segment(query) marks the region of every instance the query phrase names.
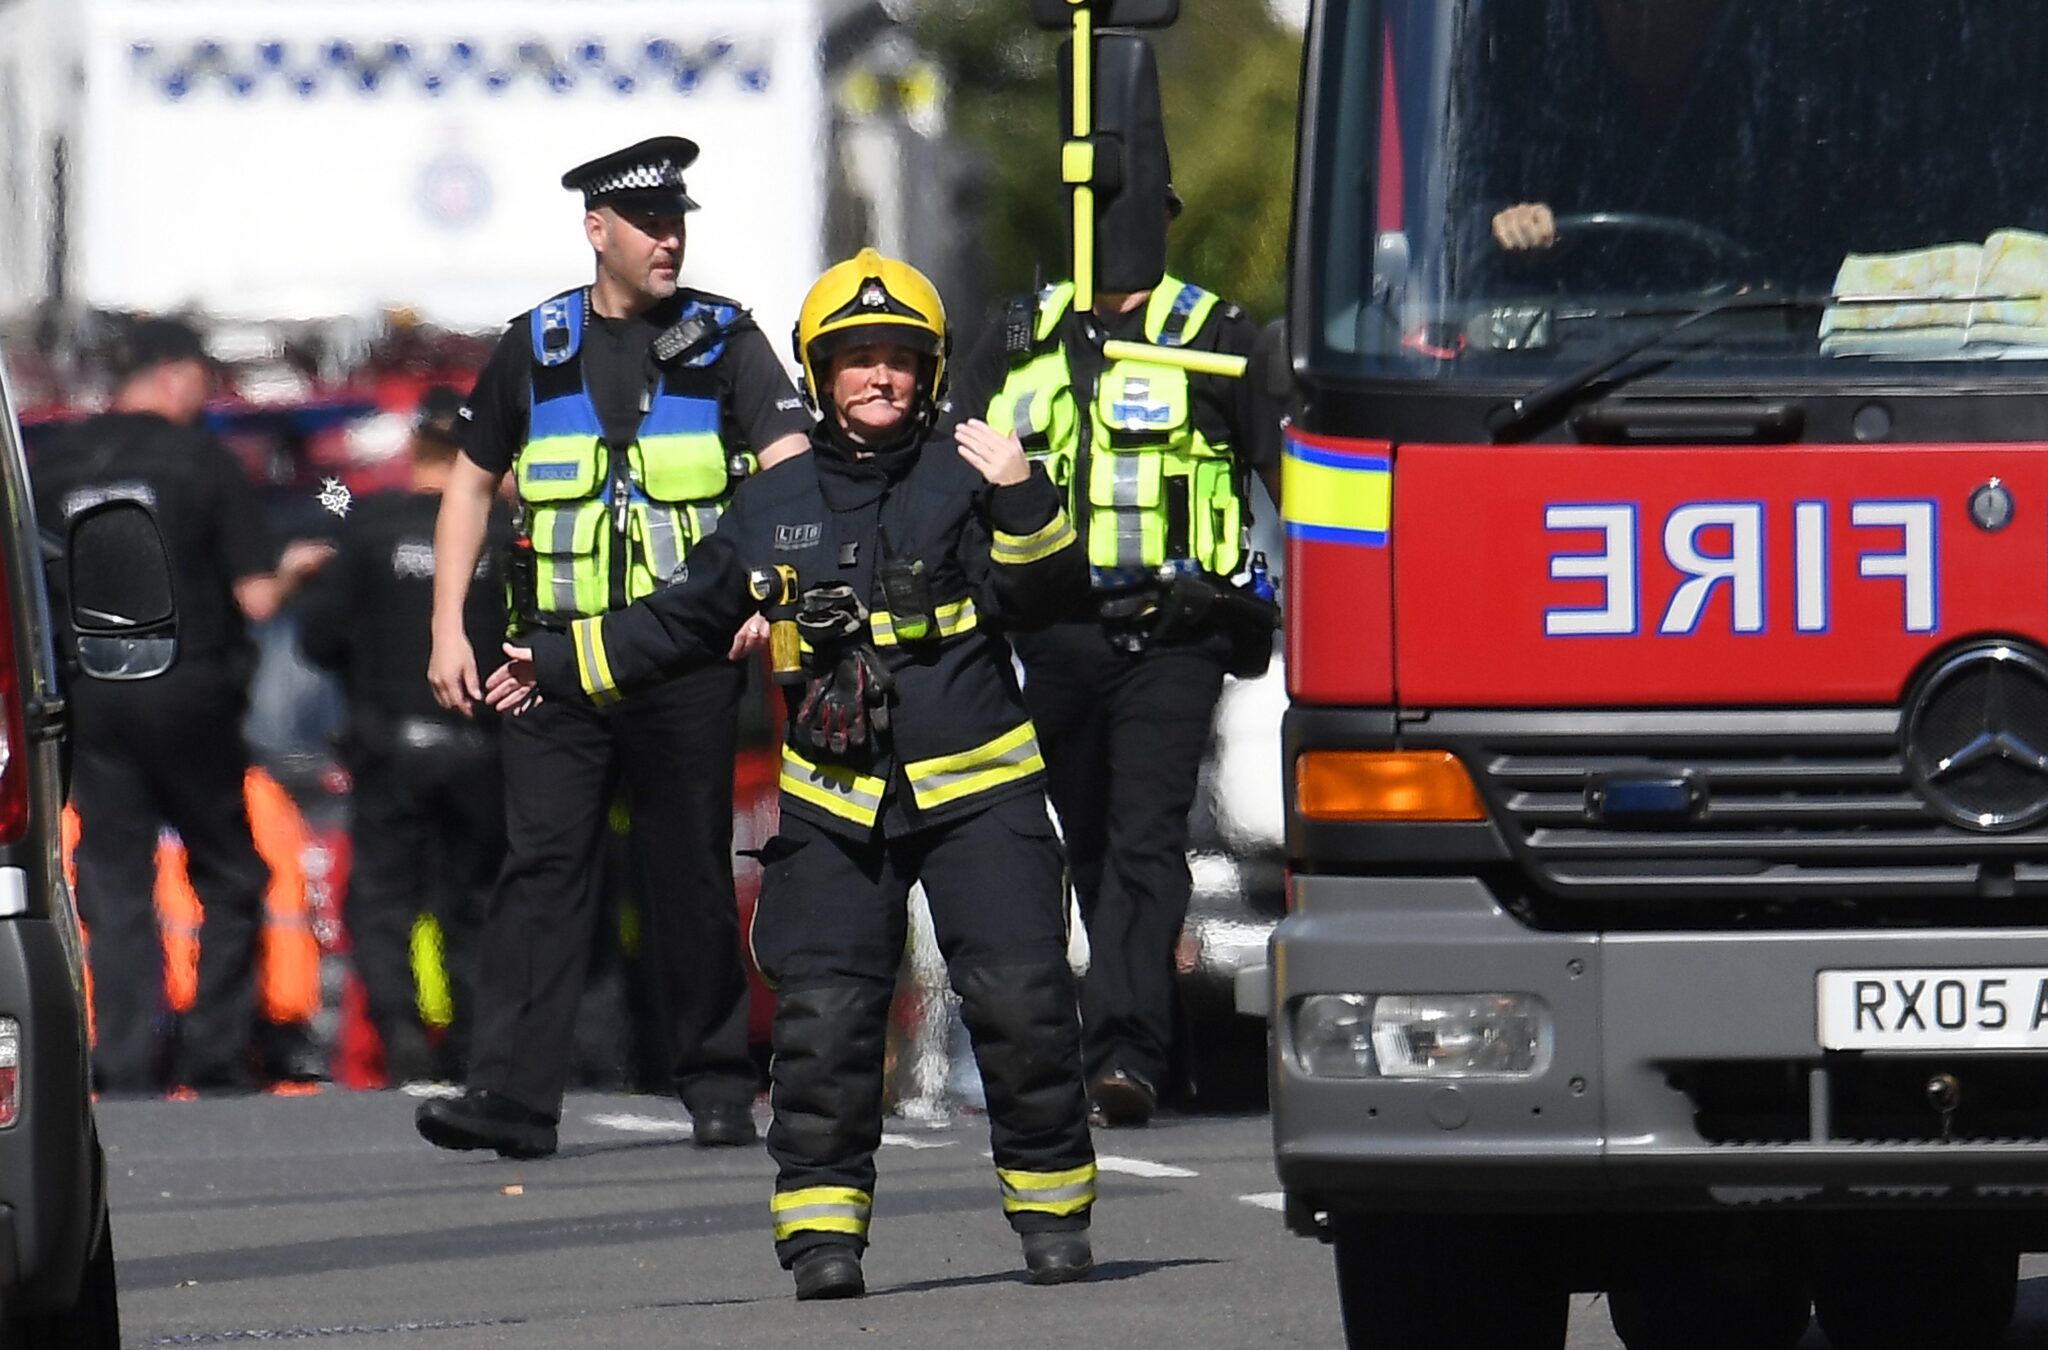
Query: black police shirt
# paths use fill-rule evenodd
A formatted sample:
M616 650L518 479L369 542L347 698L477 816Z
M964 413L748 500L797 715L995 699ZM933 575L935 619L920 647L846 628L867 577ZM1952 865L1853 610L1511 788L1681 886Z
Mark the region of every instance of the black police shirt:
M1227 443L1240 464L1261 473L1278 465L1281 452L1279 427L1283 409L1267 395L1254 372L1243 379L1197 374L1190 376L1190 393L1194 423L1212 443ZM952 379L951 419L985 418L990 401L1000 392L1013 368L1005 347L1004 320L1000 315L984 332ZM1190 349L1251 357L1258 342L1258 328L1236 305L1220 302L1188 345ZM1069 307L1059 331L1068 349L1071 373L1076 380L1095 378L1105 363L1085 359L1090 350L1079 332L1082 321ZM1100 320L1105 340L1144 342L1145 304Z
M640 420L640 401L649 384L652 366L649 350L654 338L674 323L684 301L692 296L718 303L731 303L695 292L681 292L641 315L609 320L586 309L581 354L586 384L608 438L621 445L634 439ZM813 421L762 333L750 323L728 337L724 351L711 368L719 380L723 437L729 450L760 450L786 434L807 434ZM497 476L508 472L527 434L533 364L530 327L524 317L507 327L471 394L463 452L480 467Z
M116 498L137 499L151 508L165 544L178 603L181 664L244 656L247 639L244 618L231 589L237 580L273 573L280 555L256 494L235 458L208 430L179 426L152 414L107 412L66 431L38 450L31 473L39 525L62 539L71 518L95 503Z
M440 708L425 677L430 654L435 531L441 494L398 490L373 493L356 498L335 540L335 553L307 587L299 604L299 642L308 659L340 673L359 722L366 713L390 718L463 719ZM464 606L464 625L480 670L488 672L500 663L506 624L502 565L511 535L508 508L496 502L488 519L487 535Z

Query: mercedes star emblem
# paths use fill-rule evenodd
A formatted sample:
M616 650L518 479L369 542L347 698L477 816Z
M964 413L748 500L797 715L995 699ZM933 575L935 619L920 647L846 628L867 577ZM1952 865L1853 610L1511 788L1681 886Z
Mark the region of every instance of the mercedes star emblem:
M1976 644L1949 657L1922 682L1906 709L1902 732L1907 772L1921 795L1936 812L1955 824L1979 831L2015 831L2048 817L2048 658L2016 643L1993 641Z

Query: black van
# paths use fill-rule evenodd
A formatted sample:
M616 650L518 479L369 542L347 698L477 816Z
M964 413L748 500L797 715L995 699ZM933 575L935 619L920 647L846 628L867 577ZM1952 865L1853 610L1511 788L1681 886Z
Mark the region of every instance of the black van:
M163 541L147 508L134 501L108 501L74 518L66 539L46 540L37 528L16 417L4 374L0 371L0 1350L63 1346L70 1350L119 1350L118 1305L105 1164L92 1109L83 949L79 921L61 865L60 816L65 794L65 712L47 582L66 598L71 677L116 680L151 678L175 660L175 609Z

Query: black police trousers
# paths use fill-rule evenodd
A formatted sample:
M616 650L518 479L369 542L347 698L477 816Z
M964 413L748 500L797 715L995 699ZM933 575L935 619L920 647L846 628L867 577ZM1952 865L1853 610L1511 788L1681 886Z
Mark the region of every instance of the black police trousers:
M1155 645L1136 655L1113 648L1093 624L1066 624L1015 639L1026 673L1024 698L1037 729L1091 951L1081 993L1085 1068L1090 1082L1119 1067L1162 1086L1171 1066L1176 1012L1174 955L1192 891L1187 859L1188 821L1225 673L1223 651L1216 645Z
M354 964L364 987L369 1018L389 1048L398 1029L423 1027L410 940L419 917L431 913L440 928L454 1017L448 1033L453 1060L464 1063L474 1014L475 936L506 852L497 734L492 729L423 718L390 719L358 714L349 759L352 776L352 861L344 913Z
M993 1156L1006 1217L1017 1232L1087 1227L1096 1172L1081 1079L1074 986L1068 965L1060 851L1040 792L1010 797L973 815L894 839L856 842L784 812L781 832L762 849L763 885L751 936L756 961L778 988L768 1148L779 1169L771 1209L778 1255L785 1268L810 1247L831 1243L865 1246L881 1135L887 1017L906 942L908 893L920 879L983 1078Z
M714 1104L751 1103L756 1079L746 1040L749 991L741 952L731 854L736 714L745 676L740 666L721 663L670 678L602 711L567 699L548 699L503 722L501 744L508 851L480 935L477 998L468 1083L538 1112L557 1113L572 1068L574 1028L599 910L599 852L616 784L621 784L632 823L630 850L643 913L643 959L653 963L662 1034L676 1094L694 1113Z
M180 1023L171 1080L197 1087L239 1087L251 1084L250 1050L258 1016L256 958L270 873L253 842L243 789L250 758L239 725L247 703L239 669L225 661L193 653L156 681L129 685L79 681L71 691L75 736L71 791L81 830L74 855L78 907L89 932L95 1032L94 1071L103 1093L148 1093L166 1086L160 1024L166 1017L163 946L154 902L157 837L165 823L175 829L187 849L189 877L203 910L194 1005Z

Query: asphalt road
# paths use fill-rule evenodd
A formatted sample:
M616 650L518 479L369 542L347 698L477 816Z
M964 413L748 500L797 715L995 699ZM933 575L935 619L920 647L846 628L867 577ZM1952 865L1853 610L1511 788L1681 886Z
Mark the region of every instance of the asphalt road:
M566 1105L561 1154L532 1164L431 1150L411 1130L414 1100L400 1094L327 1091L309 1097L103 1103L127 1345L141 1347L313 1342L368 1350L787 1345L1149 1347L1333 1346L1342 1344L1328 1250L1282 1230L1264 1117L1173 1117L1143 1131L1098 1134L1103 1173L1094 1231L1098 1273L1090 1284L1041 1289L1024 1283L1016 1242L1000 1218L981 1119L967 1115L938 1130L891 1121L883 1149L866 1301L799 1305L773 1257L766 1221L771 1168L762 1150L695 1150L680 1106L648 1097L576 1095ZM2008 1345L2048 1346L2048 1277L2022 1285L2022 1319ZM1573 1305L1572 1350L1617 1346L1600 1302L1582 1297Z

